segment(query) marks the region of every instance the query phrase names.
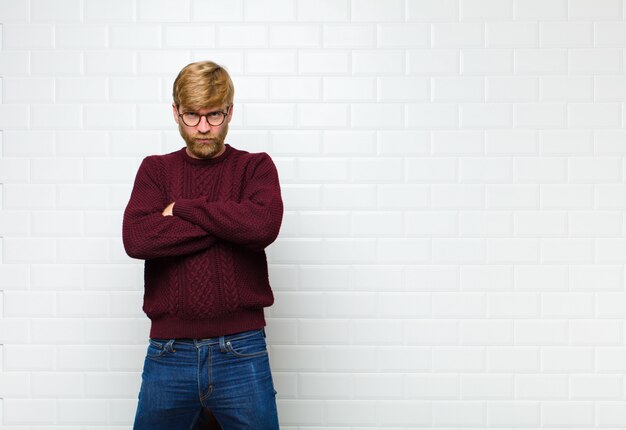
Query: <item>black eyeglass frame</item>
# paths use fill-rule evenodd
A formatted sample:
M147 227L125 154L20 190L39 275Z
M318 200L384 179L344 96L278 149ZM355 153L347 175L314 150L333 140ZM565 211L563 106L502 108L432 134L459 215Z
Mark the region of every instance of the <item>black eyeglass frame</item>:
M219 126L223 124L231 109L232 105L230 105L225 112L223 111L213 111L206 114L202 115L196 112L191 111L187 112L179 113L178 116L185 125L189 127L197 127L200 123L203 116L207 123L211 126L215 127ZM192 125L186 123L183 117L185 114L189 114L192 113L198 116L198 121L196 124ZM217 124L212 124L209 119L209 115L216 113L221 113L223 116L221 122Z

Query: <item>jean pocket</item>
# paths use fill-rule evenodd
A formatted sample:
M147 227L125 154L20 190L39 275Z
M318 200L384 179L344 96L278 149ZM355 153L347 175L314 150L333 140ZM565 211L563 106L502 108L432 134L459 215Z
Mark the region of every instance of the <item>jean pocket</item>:
M166 340L159 340L151 339L150 338L146 356L151 359L159 359L167 355L176 352L173 348L173 344Z
M239 339L236 338L226 341L226 350L235 356L244 358L247 357L254 357L268 354L265 339L262 332L260 332L252 336Z

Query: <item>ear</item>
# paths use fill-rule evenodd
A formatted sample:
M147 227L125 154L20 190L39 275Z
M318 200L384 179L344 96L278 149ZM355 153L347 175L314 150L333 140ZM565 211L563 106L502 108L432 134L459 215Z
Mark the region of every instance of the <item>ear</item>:
M172 104L173 112L174 119L177 124L179 124L179 115L177 106L174 103Z
M227 117L227 121L229 124L233 116L234 105L231 105L229 109L229 112Z

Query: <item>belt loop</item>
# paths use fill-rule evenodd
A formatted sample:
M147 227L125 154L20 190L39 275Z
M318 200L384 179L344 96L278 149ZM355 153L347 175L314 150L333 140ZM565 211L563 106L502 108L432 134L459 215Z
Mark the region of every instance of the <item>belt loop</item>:
M226 349L225 336L219 336L219 342L220 352L224 353L224 352L228 351Z
M168 352L175 352L174 348L173 347L175 340L176 339L170 339L166 344L165 346L165 350Z

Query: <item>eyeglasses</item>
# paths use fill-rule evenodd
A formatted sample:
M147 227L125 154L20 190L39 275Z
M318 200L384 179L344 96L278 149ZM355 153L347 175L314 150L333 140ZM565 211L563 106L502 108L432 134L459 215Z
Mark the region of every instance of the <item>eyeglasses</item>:
M194 112L185 112L178 115L182 120L184 124L190 127L196 127L200 122L202 117L204 117L209 125L213 126L217 126L222 125L224 121L230 110L230 105L225 112L219 111L210 112L206 114L202 115L198 113Z

